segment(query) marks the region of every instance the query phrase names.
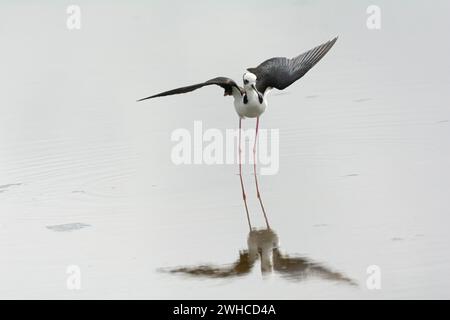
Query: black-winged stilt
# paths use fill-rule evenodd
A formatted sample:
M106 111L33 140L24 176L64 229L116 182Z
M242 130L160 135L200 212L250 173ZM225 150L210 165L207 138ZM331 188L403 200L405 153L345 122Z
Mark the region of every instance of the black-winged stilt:
M330 50L337 40L337 37L293 58L277 57L266 60L255 68L248 68L246 73L243 76L243 87L240 87L236 82L229 78L225 77L217 77L204 82L167 91L137 100L140 101L160 97L190 92L203 87L213 85L218 85L224 89L224 96L233 96L235 109L239 117L239 174L243 198L250 230L251 226L242 173L242 160L241 141L242 119L249 118L256 118L256 122L255 137L253 149L253 165L257 197L264 215L265 221L269 229L269 224L264 206L261 199L256 171L256 147L259 125L259 118L265 110L267 106L267 95L270 90L274 88L280 90L285 89L303 76Z

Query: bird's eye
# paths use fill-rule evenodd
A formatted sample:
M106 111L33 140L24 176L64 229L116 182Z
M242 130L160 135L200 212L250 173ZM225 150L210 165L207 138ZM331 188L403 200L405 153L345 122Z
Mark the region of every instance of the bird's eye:
M244 80L244 84L248 84L250 82L248 80Z

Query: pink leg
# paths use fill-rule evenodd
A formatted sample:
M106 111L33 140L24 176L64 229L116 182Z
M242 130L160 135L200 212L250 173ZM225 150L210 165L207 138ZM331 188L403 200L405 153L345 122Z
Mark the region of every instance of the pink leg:
M259 117L257 117L256 124L255 138L254 143L253 152L254 172L256 188L257 193L257 197L260 203L260 205L262 209L266 224L267 228L270 229L270 228L266 213L260 194L257 176L256 167L256 150L258 134L259 124Z
M249 215L248 206L246 200L246 196L243 182L242 171L242 159L241 140L241 124L242 120L243 119L239 118L239 165L239 173L241 186L243 199L247 216L248 224L251 232L252 229Z

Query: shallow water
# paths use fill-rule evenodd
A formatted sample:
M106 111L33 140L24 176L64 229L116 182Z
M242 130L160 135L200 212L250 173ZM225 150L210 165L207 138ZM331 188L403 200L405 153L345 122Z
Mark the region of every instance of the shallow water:
M368 2L292 1L274 4L251 1L244 5L239 2L166 5L142 2L105 4L99 1L77 1L82 10L82 30L66 30L66 6L49 1L38 6L30 3L2 3L0 13L0 70L0 298L284 298L295 299L328 298L380 299L385 298L449 298L450 236L448 232L450 199L449 141L450 131L450 46L442 35L450 26L448 1L378 2L382 12L382 28L377 31L366 29ZM332 51L300 81L283 92L272 92L268 109L261 119L261 128L280 130L280 169L277 175L259 176L260 190L272 231L267 231L256 196L251 164L243 167L253 232L249 232L242 200L237 165L175 165L171 160L171 132L182 127L192 130L195 120L201 120L206 128L233 129L239 124L230 99L221 97L222 89L206 88L191 94L138 103L136 99L170 88L206 80L222 74L240 81L244 69L275 55L293 56L337 35L341 36ZM81 273L81 290L68 290L68 266L78 266ZM369 266L379 266L381 290L370 290L366 284ZM245 120L244 127L253 129L255 120Z

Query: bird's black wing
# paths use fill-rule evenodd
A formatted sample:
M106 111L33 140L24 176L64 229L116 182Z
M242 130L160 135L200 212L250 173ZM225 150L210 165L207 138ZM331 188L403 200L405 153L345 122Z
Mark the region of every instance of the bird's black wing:
M239 258L236 262L232 264L219 266L209 265L188 266L184 267L179 267L167 269L160 269L163 271L167 271L171 273L175 273L182 274L194 277L227 278L244 275L249 273L253 266L255 261L249 257L248 251L247 250L240 252Z
M257 89L263 94L267 88L274 88L282 90L289 86L304 75L330 50L337 40L337 37L316 47L293 58L277 57L269 59L265 61L255 68L248 68L247 70L255 74L257 78L256 85Z
M343 274L332 270L327 267L312 261L307 258L298 256L291 256L286 254L282 254L277 248L273 252L273 268L283 277L293 280L301 281L314 276L333 281L343 282L352 285L356 284L354 281Z
M238 89L242 94L243 90L231 79L226 77L216 77L205 82L179 88L167 91L157 94L144 98L137 100L142 101L148 99L165 96L178 94L187 93L206 86L213 85L217 85L221 87L225 90L223 95L232 95L232 88L234 87Z

